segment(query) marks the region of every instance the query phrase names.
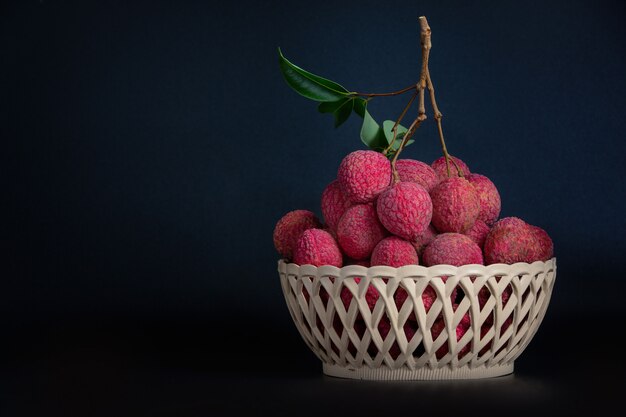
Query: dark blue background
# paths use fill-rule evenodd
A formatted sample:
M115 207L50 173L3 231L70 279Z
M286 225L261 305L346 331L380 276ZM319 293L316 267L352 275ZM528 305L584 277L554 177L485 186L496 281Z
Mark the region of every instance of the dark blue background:
M501 190L503 216L518 216L549 231L554 239L559 270L552 310L568 311L591 307L608 311L622 310L621 291L606 291L611 286L623 289L626 218L622 213L625 196L624 132L626 128L626 35L622 2L485 2L472 5L461 2L333 2L332 6L283 2L240 3L212 8L201 2L83 4L43 1L9 7L2 13L3 87L3 136L9 210L2 309L23 319L52 314L91 313L213 315L226 309L253 312L273 318L286 316L276 270L276 257L271 238L275 222L287 211L300 208L319 212L319 197L347 152L361 148L358 117L335 131L331 119L286 86L278 70L276 48L303 67L344 84L351 90L381 92L399 89L417 81L420 58L417 16L427 15L433 30L433 49L430 62L450 151L465 160L473 171L488 175ZM424 124L404 155L429 162L441 155L433 118ZM379 121L399 114L405 98L379 98L369 108Z
M503 216L518 216L549 231L554 241L558 265L557 283L547 317L580 317L592 312L600 317L624 311L625 200L626 61L626 6L620 1L429 2L332 1L328 2L200 2L100 2L30 1L1 6L0 23L2 62L0 90L4 195L3 258L0 309L11 346L27 355L44 339L48 345L58 332L70 338L89 329L106 327L114 334L125 325L129 334L165 334L164 338L207 331L207 337L233 332L242 338L255 325L292 339L299 355L307 351L292 327L280 290L271 233L277 220L288 211L301 208L319 212L319 198L325 185L333 179L342 156L361 147L358 117L335 130L329 116L318 114L314 105L287 88L277 67L277 46L295 63L357 91L380 92L400 89L417 81L420 61L418 16L427 15L434 34L430 65L450 151L468 163L472 171L488 175L501 191ZM441 154L432 117L420 129L405 156L430 162ZM376 99L369 108L377 119L394 118L404 106L401 99Z

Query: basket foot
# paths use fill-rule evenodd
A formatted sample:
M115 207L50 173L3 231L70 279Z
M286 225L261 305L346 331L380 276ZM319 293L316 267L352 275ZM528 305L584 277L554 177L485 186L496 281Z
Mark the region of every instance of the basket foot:
M370 368L366 367L356 368L327 364L323 364L323 373L329 376L352 379L371 380L441 380L464 379L478 379L496 377L511 374L515 368L512 362L511 364L495 365L487 367L483 366L471 369L467 366L453 369L447 366L440 368L423 367L415 370L411 370L406 367L396 369L392 369L384 365L378 368Z

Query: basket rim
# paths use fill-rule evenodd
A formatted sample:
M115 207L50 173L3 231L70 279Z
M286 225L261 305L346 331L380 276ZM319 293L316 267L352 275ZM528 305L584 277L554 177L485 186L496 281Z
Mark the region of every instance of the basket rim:
M533 266L550 266L556 268L556 257L553 257L546 261L536 261L531 263L521 262L511 264L497 263L488 265L476 264L467 264L460 266L455 266L447 264L438 264L427 267L423 265L407 265L399 267L395 267L380 265L367 267L360 265L349 265L338 267L331 265L324 265L317 267L313 265L309 264L300 265L293 262L287 262L285 258L278 259L278 268L288 268L293 271L295 269L306 269L309 273L318 269L326 271L347 272L353 273L372 270L373 271L387 274L399 271L408 271L409 269L413 271L438 271L443 269L447 272L455 273L461 269L465 270L470 269L474 270L515 269L515 270L529 268Z

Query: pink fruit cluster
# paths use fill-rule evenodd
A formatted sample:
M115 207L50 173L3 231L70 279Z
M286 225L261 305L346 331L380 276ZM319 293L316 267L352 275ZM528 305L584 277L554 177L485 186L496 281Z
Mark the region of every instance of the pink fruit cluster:
M344 266L349 263L367 266L384 265L395 267L413 264L431 265L446 264L457 266L468 264L483 264L545 261L553 257L553 243L548 234L539 227L531 225L516 217L508 217L498 220L501 208L500 194L491 180L483 175L471 172L467 164L453 156L447 163L443 156L430 164L410 159L396 160L397 181L395 181L390 161L381 153L367 150L358 150L347 155L340 164L336 178L327 185L321 196L321 210L324 224L309 210L296 210L288 213L278 221L273 236L276 249L283 258L301 264Z
M407 265L463 265L546 261L553 257L553 243L546 231L515 217L499 218L501 209L500 194L491 180L483 175L471 172L467 164L458 158L446 165L445 158L439 158L430 165L417 160L403 159L396 161L396 176L389 160L379 152L358 150L349 154L342 160L335 179L328 184L321 195L322 222L312 211L296 210L288 213L276 223L273 236L275 247L283 259L302 265L331 265L337 267L349 265L401 267ZM426 286L420 296L427 313L439 295L432 286ZM399 287L394 296L396 308L400 311L409 299L412 309L414 301L403 287ZM364 294L367 307L373 311L381 296L371 283ZM412 338L419 326L413 310L403 327L407 341ZM443 316L439 315L431 327L432 340L436 340L446 327ZM457 343L472 325L467 313L456 327ZM392 329L389 318L383 315L377 327L384 340ZM347 311L353 303L353 294L345 286L339 294L344 307ZM449 300L455 309L464 295L462 290L454 289ZM485 286L477 295L482 309L492 294ZM494 326L492 317L481 324L481 337ZM366 327L361 318L353 325L358 334L364 332ZM436 355L439 359L448 353L448 343L438 348ZM512 292L510 286L500 295L503 305L507 302ZM395 341L389 352L395 359L401 352ZM469 351L471 343L459 348L459 359ZM503 332L512 323L510 318L500 327ZM326 292L324 302L329 300ZM357 284L362 280L355 278Z

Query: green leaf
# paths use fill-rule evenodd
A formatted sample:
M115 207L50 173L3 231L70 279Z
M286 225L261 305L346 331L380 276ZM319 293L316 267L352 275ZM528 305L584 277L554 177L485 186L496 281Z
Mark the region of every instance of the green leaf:
M391 120L385 120L383 123L383 129L387 142L387 144L391 144L393 137L393 129L395 122ZM407 131L408 129L398 123L397 131L396 140L401 139Z
M360 136L363 143L373 150L378 151L385 149L388 144L383 130L380 126L372 117L369 112L365 108L362 127L360 132Z
M318 109L321 113L333 113L335 120L335 127L338 127L346 121L349 117L352 112L354 104L354 98L344 98L337 101L329 102L323 102L319 104Z
M363 99L364 98L357 97L356 99L355 97L354 109L355 113L357 113L360 117L364 118L365 116L367 104L367 100Z
M389 150L395 151L399 148L401 143L404 136L408 130L407 128L399 124L398 123L397 133L395 141ZM383 123L383 130L388 144L390 144L393 139L393 126L395 125L395 121L389 120L385 120ZM413 139L409 139L405 146L407 146L415 142Z
M352 99L346 97L336 101L326 102L321 102L318 106L318 111L321 113L334 113L340 107L346 103L346 102L351 100Z
M342 105L333 113L335 118L335 128L339 127L342 124L347 120L352 112L354 104L354 100L351 99Z
M288 85L298 93L305 97L318 102L331 102L339 100L349 94L348 90L339 84L311 73L295 65L285 58L280 49L278 49L280 70Z

